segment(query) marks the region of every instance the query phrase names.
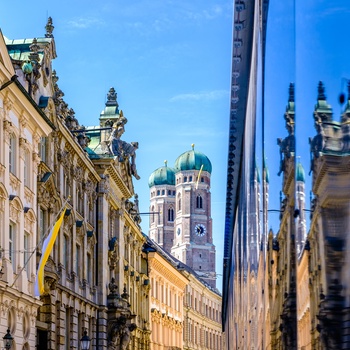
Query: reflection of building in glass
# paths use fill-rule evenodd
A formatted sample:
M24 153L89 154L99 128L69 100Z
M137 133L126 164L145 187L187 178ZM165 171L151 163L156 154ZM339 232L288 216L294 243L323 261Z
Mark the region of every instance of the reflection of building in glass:
M280 225L276 234L270 230L265 243L264 236L266 232L267 214L271 210L267 210L269 181L265 164L262 178L263 186L258 186L248 171L250 160L244 156L241 163L242 187L255 183L250 191L240 189L236 192L238 203L236 209L238 218L230 229L231 251L224 262L224 273L230 274L231 282L226 288L224 283L223 325L225 330L231 327L226 339L229 348L304 349L333 349L348 348L349 330L350 290L348 286L349 256L349 220L350 216L349 173L349 155L350 83L348 100L340 122L333 120L333 110L327 102L324 87L321 81L318 86L317 102L313 113L316 135L310 139L312 186L313 197L310 210L305 207L305 172L300 160L296 160L294 128L295 124L294 87L290 85L288 104L284 117L288 134L285 138L278 139L280 154L280 165L279 174L283 175L280 205ZM254 240L250 228L255 226L255 221L250 214L257 205L249 199L258 196L262 190L261 227L265 228L262 232L262 238L257 260L252 250ZM310 228L308 233L306 226L306 212L310 212ZM245 143L243 152L249 154L249 148ZM228 207L232 201L228 191ZM241 204L242 195L248 205ZM249 237L249 245L248 249L245 242ZM250 217L246 225L244 217ZM257 270L253 269L258 259ZM250 118L248 111L244 118ZM256 227L258 238L260 233Z
M268 200L266 176L267 170L264 164L262 168L262 177L260 178L258 170L259 166L256 162L256 148L262 149L257 143L257 139L256 120L257 101L258 61L264 58L264 49L267 8L267 2L251 1L234 1L234 12L230 120L227 171L227 177L224 260L223 265L223 326L226 336L226 345L228 349L255 349L264 348L266 323L265 310L265 267L265 260L263 256L266 249L265 239L265 227L260 220L264 218L266 223L266 204ZM259 156L258 161L264 159Z
M349 176L349 160L350 150L349 145L350 87L348 100L340 122L333 120L331 107L327 103L323 85L320 81L318 89L318 97L314 113L315 126L317 133L310 141L312 156L312 190L313 194L311 222L307 245L309 257L310 291L310 309L312 344L315 347L319 346L324 349L348 348L350 332L348 327L350 306L349 269L349 219L350 215Z

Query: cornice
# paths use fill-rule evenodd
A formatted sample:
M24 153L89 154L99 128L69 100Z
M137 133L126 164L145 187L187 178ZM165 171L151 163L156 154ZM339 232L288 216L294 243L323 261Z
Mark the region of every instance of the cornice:
M74 137L67 127L60 122L59 125L59 130L61 133L62 137L65 140L64 145L65 149L69 150L69 152L74 153L72 156L77 156L78 162L80 166L84 165L87 170L88 170L90 174L89 175L93 174L95 179L99 181L100 177L95 168L93 163L88 156L88 154L82 150L81 146L79 145L77 140Z
M169 283L176 286L183 292L187 284L184 280L181 279L182 276L180 272L179 272L173 267L174 268L169 268L165 266L164 261L162 258L163 262L159 260L158 261L159 254L155 253L151 253L149 254L154 254L153 257L149 255L149 262L150 272L152 272L152 269L154 274L158 273L159 276L165 277ZM165 264L168 265L169 267L169 264Z

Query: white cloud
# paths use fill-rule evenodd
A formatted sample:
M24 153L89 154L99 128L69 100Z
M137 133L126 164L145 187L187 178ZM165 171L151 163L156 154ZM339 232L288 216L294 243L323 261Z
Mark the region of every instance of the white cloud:
M181 94L174 96L170 99L171 102L180 101L186 101L213 100L217 100L228 96L229 92L228 90L212 90L214 91L205 92L189 93L185 94Z
M81 18L76 18L69 21L68 22L68 26L73 28L80 29L84 29L89 28L93 26L100 26L104 24L104 22L97 18L89 17L79 17Z

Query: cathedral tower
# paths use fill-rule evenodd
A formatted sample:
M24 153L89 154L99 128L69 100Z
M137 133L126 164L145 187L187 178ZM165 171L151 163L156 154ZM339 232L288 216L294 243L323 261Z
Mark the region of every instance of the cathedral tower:
M167 166L167 161L165 161L165 166L159 168L154 171L149 178L150 196L150 214L149 237L154 241L158 243L162 248L168 252L170 252L173 245L174 233L175 211L175 170Z
M192 149L180 155L176 160L174 169L164 166L154 171L149 178L150 196L150 211L156 214L151 214L149 235L151 239L155 241L175 257L190 267L213 287L216 286L215 262L216 254L212 234L211 201L210 182L212 167L210 160L202 153L194 150L193 144Z

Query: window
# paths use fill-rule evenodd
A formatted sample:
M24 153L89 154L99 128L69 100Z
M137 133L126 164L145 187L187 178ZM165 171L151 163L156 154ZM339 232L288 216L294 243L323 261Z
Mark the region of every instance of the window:
M65 350L70 350L71 348L71 319L72 309L70 308L66 308L65 319L66 330L65 335Z
M83 194L81 187L80 189L80 185L77 185L76 190L76 194L77 208L78 212L84 216L84 202L85 204L84 197L84 192Z
M70 195L70 185L69 178L65 173L64 178L65 178L64 185L64 190L65 196L67 199Z
M30 250L30 235L28 232L24 232L24 253L23 255L24 259L23 264L25 272L26 271L28 280L30 277L30 267L29 258L31 253Z
M173 222L174 220L174 210L173 208L169 208L168 211L168 220L169 222Z
M162 190L162 195L165 195L165 190Z
M157 190L157 196L161 195L160 194L160 190Z
M196 208L202 209L203 207L203 200L201 196L199 194L196 199Z
M28 187L30 187L30 153L29 151L25 151L24 158L24 185Z
M13 134L12 133L10 137L9 152L9 171L14 174L16 173L16 136Z
M172 192L170 191L172 190L168 190L168 195L170 196Z
M39 213L40 217L39 218L39 236L38 238L40 243L43 239L46 231L47 224L47 220L46 217L47 213L41 208L40 207Z
M185 175L184 180L184 182L187 182L187 177Z
M68 268L69 270L69 240L68 236L64 235L63 250L63 255L64 253L63 259L64 257L64 262L65 268L67 273L69 273Z
M89 253L87 253L87 281L91 286L92 282L92 271L91 254Z
M46 147L47 149L46 145L47 139L44 137L42 137L40 141L39 150L39 155L42 161L45 162L46 162Z
M9 240L8 244L9 254L9 260L10 260L12 264L13 272L16 273L16 269L15 252L16 246L15 242L16 238L16 226L15 224L11 222L9 226Z
M204 178L202 176L201 178L201 182L203 183L204 182Z
M178 198L178 211L182 210L181 209L181 196L179 193Z
M189 182L192 182L192 178L193 180L192 176L189 176Z
M79 277L80 275L81 264L80 259L80 245L76 245L76 266L75 271L77 276Z

